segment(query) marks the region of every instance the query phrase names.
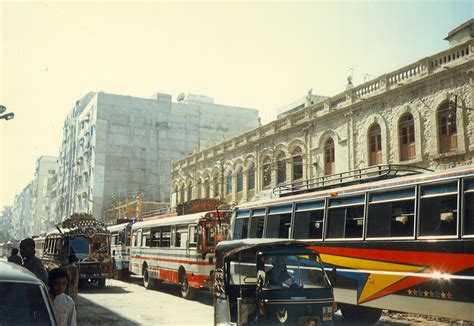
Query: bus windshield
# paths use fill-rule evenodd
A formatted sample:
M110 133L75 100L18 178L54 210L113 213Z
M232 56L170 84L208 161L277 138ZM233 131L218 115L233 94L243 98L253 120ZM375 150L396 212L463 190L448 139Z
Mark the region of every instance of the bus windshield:
M82 236L77 236L77 237L70 239L70 254L74 254L79 260L83 260L84 259L89 258L89 239L86 238Z
M311 255L282 255L262 255L261 260L265 263L261 266L264 268L265 276L264 288L271 289L283 289L292 288L296 289L321 288L326 288L330 287L324 272L322 264L317 260L317 256Z
M215 245L219 242L227 239L228 237L229 229L229 225L225 224L217 225L218 224L211 225L213 224L209 224L204 227L205 235L206 247L215 247Z

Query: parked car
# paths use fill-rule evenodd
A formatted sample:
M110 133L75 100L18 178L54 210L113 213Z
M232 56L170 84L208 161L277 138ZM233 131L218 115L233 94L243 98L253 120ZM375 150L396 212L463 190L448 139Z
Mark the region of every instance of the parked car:
M51 303L46 286L33 274L26 269L13 263L4 262L0 262L0 325L4 326L13 325L56 325L56 323Z

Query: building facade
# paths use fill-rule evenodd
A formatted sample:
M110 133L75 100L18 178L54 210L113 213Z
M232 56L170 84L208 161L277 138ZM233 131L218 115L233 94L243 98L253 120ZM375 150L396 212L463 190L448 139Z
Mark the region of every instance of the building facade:
M33 235L33 231L34 221L32 217L33 206L34 200L33 198L34 194L34 184L32 180L18 195L15 196L14 203L12 207L12 215L11 230L10 234L13 239L22 239Z
M75 106L65 121L57 176L55 209L57 219L62 220L74 212L89 212L98 217L103 217L108 209L126 201L130 201L140 192L144 202L158 202L169 201L170 175L171 161L188 155L202 147L236 135L245 130L255 128L258 124L258 111L254 109L215 104L212 98L190 94L178 96L178 102L172 102L171 95L158 93L150 99L110 94L101 92L86 94Z
M33 198L31 216L33 223L32 232L36 235L46 232L52 225L48 224L49 216L49 212L47 208L49 200L50 192L47 187L48 180L55 174L57 167L57 157L51 156L41 156L36 162L34 177L32 184L33 190Z
M6 242L12 238L11 233L12 235L12 223L13 217L12 210L12 206L5 206L4 205L3 210L0 214L0 242Z
M470 20L448 34L449 48L354 87L350 80L347 88L343 93L315 102L307 102L301 109L283 116L270 123L173 162L171 196L175 198L175 202L182 202L197 198L222 198L228 203L238 203L270 196L274 187L278 185L381 164L393 164L414 165L435 170L474 163L474 20Z

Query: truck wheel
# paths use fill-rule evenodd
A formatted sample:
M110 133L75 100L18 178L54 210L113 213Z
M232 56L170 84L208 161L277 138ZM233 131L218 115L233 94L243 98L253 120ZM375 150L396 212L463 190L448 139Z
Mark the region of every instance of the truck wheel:
M98 279L98 287L101 289L103 289L105 286L106 281L105 278L101 278L103 279Z
M339 305L343 318L350 323L355 322L365 324L372 324L377 322L380 318L382 314L382 310L377 308L368 307L344 304L339 304Z
M184 299L190 300L194 298L196 294L196 289L190 286L189 285L188 281L186 276L184 276L183 280L181 283L181 294Z
M155 281L149 274L147 267L145 267L143 275L143 284L146 289L153 289L155 285Z

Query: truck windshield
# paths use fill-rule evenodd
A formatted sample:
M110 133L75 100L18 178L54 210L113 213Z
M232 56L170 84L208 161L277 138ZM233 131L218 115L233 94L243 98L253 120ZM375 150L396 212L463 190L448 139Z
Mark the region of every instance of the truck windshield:
M298 289L319 288L325 288L329 287L322 265L317 259L317 255L262 255L261 258L264 263L262 266L264 266L265 277L264 288L271 289L278 289L293 288Z
M78 259L81 260L88 258L89 258L89 239L86 238L82 236L78 236L70 240L70 254L75 254Z

